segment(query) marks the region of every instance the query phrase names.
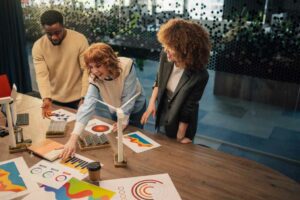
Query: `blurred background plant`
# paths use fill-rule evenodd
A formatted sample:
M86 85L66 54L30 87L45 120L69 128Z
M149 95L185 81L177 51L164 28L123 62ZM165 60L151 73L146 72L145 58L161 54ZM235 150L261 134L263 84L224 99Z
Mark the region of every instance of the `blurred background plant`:
M97 7L88 7L80 1L74 0L67 0L62 4L58 4L54 1L47 4L34 4L23 8L24 21L26 29L26 36L28 41L34 41L43 35L42 30L40 23L40 17L43 12L49 9L55 9L60 11L63 13L65 20L65 26L71 29L75 29L80 32L87 36L88 40L91 42L101 41L115 38L117 35L124 34L128 35L133 34L141 29L139 25L140 18L140 14L137 12L129 12L123 8L117 5L113 5L109 10L104 8L101 4Z
M284 81L293 82L300 80L296 77L294 73L299 73L300 59L299 60L300 45L299 24L292 21L274 17L271 24L262 24L262 13L260 13L249 21L250 16L245 7L240 14L235 14L233 20L228 22L228 30L226 30L220 43L217 49L217 63L216 68L221 71L233 72L253 76L260 76L266 78L276 77L273 73L285 74ZM288 67L288 73L283 73L282 73L283 69L286 72ZM295 77L296 79L291 80L291 77Z

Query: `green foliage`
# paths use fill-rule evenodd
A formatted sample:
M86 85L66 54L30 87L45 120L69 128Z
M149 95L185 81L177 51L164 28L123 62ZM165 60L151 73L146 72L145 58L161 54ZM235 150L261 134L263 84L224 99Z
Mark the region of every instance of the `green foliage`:
M140 29L138 25L140 18L140 14L136 12L131 13L123 8L116 5L112 6L109 10L103 8L101 1L96 8L85 7L85 4L80 1L74 0L67 0L62 4L58 4L58 5L53 2L48 5L44 4L39 5L37 4L30 5L23 8L24 17L24 21L26 29L26 36L28 40L33 41L39 38L42 34L42 28L40 24L40 17L43 12L49 9L54 9L60 11L64 15L65 21L65 25L67 28L74 29L84 34L88 38L90 42L104 41L108 38L112 39L119 35L125 34L126 35L131 35L136 31L134 30Z
M23 9L24 21L25 29L26 39L30 41L34 41L42 35L42 29L40 23L40 16L42 13L41 9L40 9L37 7L26 7L24 8Z
M235 20L231 21L229 25L229 30L223 35L222 44L225 44L225 49L227 52L226 46L231 46L232 53L230 55L240 60L240 62L256 63L256 59L261 59L261 63L265 61L269 63L280 62L284 65L294 65L299 62L298 55L300 51L300 46L299 25L289 20L282 22L275 23L272 25L262 24L262 13L255 17L253 21L248 21L249 15L244 9L241 14L236 16Z

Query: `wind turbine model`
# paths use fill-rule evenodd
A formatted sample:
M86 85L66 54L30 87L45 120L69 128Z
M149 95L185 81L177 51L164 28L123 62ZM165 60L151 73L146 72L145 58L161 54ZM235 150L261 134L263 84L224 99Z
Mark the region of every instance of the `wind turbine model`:
M10 150L17 148L16 147L16 138L14 132L14 126L16 122L15 106L14 101L16 98L16 87L17 86L13 85L13 90L12 88L10 96L8 96L0 98L0 103L1 105L5 105L6 111L5 109L6 114L6 118L8 126L9 138L10 144L9 149L11 153L15 152ZM13 113L11 112L11 108L13 109ZM13 105L10 105L11 104Z
M126 159L124 158L123 145L123 129L122 124L125 116L124 113L123 108L125 107L132 101L137 97L139 96L141 92L139 92L136 94L120 107L118 108L115 107L109 104L95 98L92 98L102 104L107 106L111 109L115 111L117 114L117 129L118 137L117 135L118 140L117 151L117 155L114 156L114 161L115 167L125 167L127 163Z
M6 111L6 115L8 126L9 137L10 143L11 144L10 147L16 147L16 141L14 132L13 127L12 116L10 108L10 102L13 100L9 97L4 97L6 98L0 98L0 103L1 105L5 105Z

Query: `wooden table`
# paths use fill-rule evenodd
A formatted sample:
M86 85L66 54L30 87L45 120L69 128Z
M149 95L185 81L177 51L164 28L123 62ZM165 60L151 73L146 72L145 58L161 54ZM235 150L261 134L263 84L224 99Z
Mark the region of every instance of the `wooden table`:
M115 168L113 160L113 152L112 148L99 149L86 152L81 152L77 150L78 153L91 159L101 161L105 165L101 170L101 179L105 180L128 177L159 174L160 173L168 173L180 195L185 200L220 199L224 200L229 199L242 199L246 200L261 199L276 199L299 200L300 196L300 184L274 170L253 161L234 156L211 149L192 144L184 145L178 143L174 140L162 135L142 131L148 136L163 146L139 154L124 146L124 149L128 162L127 168ZM41 119L41 101L42 100L24 95L19 95L17 107L20 112L28 112L30 116L30 125L23 127L25 138L31 138L34 143L43 139L49 124L49 119ZM8 153L8 137L0 138L0 161L2 161L22 156L30 168L41 159L31 155L27 152L11 154ZM68 124L68 132L70 133L74 125L74 121ZM64 143L68 140L69 135L65 138L54 140ZM137 130L131 126L128 131Z

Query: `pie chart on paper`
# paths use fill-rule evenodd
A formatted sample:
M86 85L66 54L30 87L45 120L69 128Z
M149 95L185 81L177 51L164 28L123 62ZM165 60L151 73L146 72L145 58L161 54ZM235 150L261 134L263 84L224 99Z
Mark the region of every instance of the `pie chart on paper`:
M96 125L92 127L92 130L96 132L100 132L98 133L102 132L105 132L109 130L109 127L105 125Z
M103 134L107 134L111 132L113 128L113 126L109 124L98 119L94 119L90 120L86 126L85 130L91 133L96 134L99 136Z

